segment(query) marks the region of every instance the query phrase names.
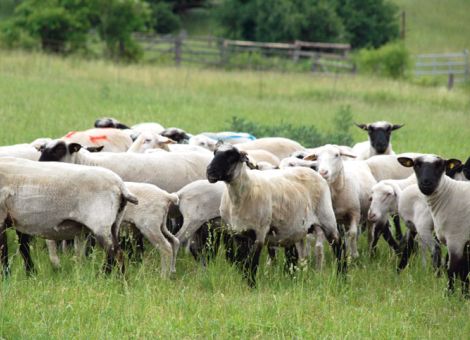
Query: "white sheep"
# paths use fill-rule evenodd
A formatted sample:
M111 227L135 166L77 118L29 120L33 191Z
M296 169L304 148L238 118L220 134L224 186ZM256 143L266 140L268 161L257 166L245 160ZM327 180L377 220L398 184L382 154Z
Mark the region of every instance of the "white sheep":
M104 167L113 171L126 181L138 182L154 184L160 188L169 192L174 192L180 189L187 184L196 180L205 178L205 174L206 168L213 156L195 152L189 153L160 152L151 154L102 152L96 153L91 153L82 149L80 145L75 143L68 143L59 140L48 143L43 150L39 161L59 161L71 163Z
M455 277L459 277L463 284L463 293L468 296L469 283L470 233L470 183L466 182L456 181L445 175L446 168L453 168L460 165L460 161L452 159L445 160L435 155L424 155L416 158L399 157L398 161L405 167L412 167L416 175L419 189L424 195L433 219L437 236L441 243L447 246L449 255L448 270L448 288L450 292L454 290Z
M369 124L355 124L360 128L368 132L369 141L358 143L353 146L353 151L357 156L357 160L364 160L376 155L387 154L394 154L390 141L392 131L396 130L404 126L390 123L385 121L380 121Z
M132 144L132 139L129 134L120 129L108 128L96 128L83 131L71 131L60 139L69 143L77 143L85 147L98 147L103 146L103 151L112 152L126 152Z
M359 161L351 162L344 162L341 157L356 157L345 152L340 148L335 145L328 144L324 146L316 148L316 152L306 157L306 160L316 161L318 164L318 172L328 183L330 188L334 211L337 221L345 225L348 233L348 242L350 253L353 258L357 258L359 255L357 248L358 227L361 222L366 222L368 209L370 204L369 199L372 187L376 182L370 171L368 165L364 162ZM370 233L370 226L367 221L369 231Z
M373 156L365 160L365 162L369 167L373 175L377 182L384 180L391 179L405 179L412 175L413 173L412 169L406 168L400 165L400 164L397 160L398 157L417 157L423 154L419 153L404 153L396 155L379 155Z
M257 150L261 149L270 152L274 155L280 159L285 158L289 156L293 153L304 149L299 143L289 139L280 137L267 137L258 139L248 142L237 144L237 148L242 151Z
M112 269L116 255L120 261L120 249L117 241L119 226L127 201L137 204L137 199L128 190L120 178L111 171L104 169L56 163L41 163L24 159L14 158L1 158L0 166L0 245L4 270L8 272L8 258L5 228L11 225L17 230L25 234L55 240L70 239L86 230L91 231L107 253L107 262L104 269L108 272Z
M214 158L207 169L207 175L209 182L225 181L226 186L220 208L221 217L234 235L235 242L239 248L234 258L238 262L242 262L249 284L254 285L261 250L265 243L285 247L287 255L295 244L303 241L310 229L315 225L320 226L329 240L335 244L337 259L341 258L340 236L337 229L328 185L320 176L310 169L295 167L282 170L260 171L247 169L248 158L246 153L230 145L222 145L215 152Z

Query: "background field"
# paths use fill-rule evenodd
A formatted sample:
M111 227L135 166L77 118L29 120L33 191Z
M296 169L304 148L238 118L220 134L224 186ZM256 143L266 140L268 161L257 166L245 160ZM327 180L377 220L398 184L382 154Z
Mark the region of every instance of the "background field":
M33 254L39 273L31 278L25 277L21 261L11 232L12 278L0 282L0 338L95 338L159 336L164 337L212 337L265 338L269 337L392 338L463 338L470 334L470 304L457 294L449 298L444 295L446 278L436 278L429 269L423 269L417 257L400 276L395 273L395 256L381 243L378 259L371 261L365 253L365 240L361 238L361 259L351 267L346 284L336 280L330 256L323 272L316 272L311 268L292 279L283 275L282 264L267 267L263 258L258 278L260 287L251 291L242 280L240 274L220 257L204 271L188 255L180 254L175 280L159 279L159 259L156 251L147 251L143 265L131 265L124 281L115 275L109 279L98 274L103 255L98 250L90 260L76 262L70 254L62 255L63 270L52 272L42 240L34 243ZM276 124L283 120L297 125L312 124L323 130L331 130L333 116L341 107L350 106L355 121L367 122L383 119L407 125L396 133L393 144L396 151L434 152L449 157L467 158L470 154L467 141L470 134L470 98L468 89L462 87L450 92L441 87L426 88L407 83L360 77L321 78L309 75L241 72L235 73L198 69L114 65L109 63L57 58L44 55L0 52L0 145L26 142L44 136L59 137L71 130L87 129L98 117L113 116L129 124L145 121L157 121L166 126L177 126L192 132L224 129L233 115L243 117L265 124ZM358 128L352 128L355 140L362 141L366 137Z

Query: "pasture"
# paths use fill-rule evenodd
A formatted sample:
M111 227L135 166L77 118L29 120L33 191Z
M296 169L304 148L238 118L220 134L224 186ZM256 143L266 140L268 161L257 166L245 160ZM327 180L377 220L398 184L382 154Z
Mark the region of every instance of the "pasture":
M325 268L321 273L310 268L290 278L283 273L281 256L277 265L267 266L263 255L258 276L258 287L250 290L237 270L220 256L204 270L188 255L181 253L178 259L176 277L168 281L160 278L158 253L147 244L143 265L131 264L124 279L116 274L106 278L98 272L104 258L101 251L94 252L90 259L76 260L71 253L61 255L62 270L52 271L42 239L33 243L33 256L38 273L32 277L25 276L21 257L17 254L14 233L9 233L12 259L12 277L0 282L0 338L107 338L124 337L201 338L313 338L464 338L470 334L470 304L458 294L445 296L446 277L435 277L430 267L423 269L419 257L414 257L409 267L398 276L395 270L396 258L382 240L377 258L370 260L366 250L365 236L361 236L359 250L362 256L350 266L346 282L337 280L329 249ZM166 126L178 126L192 133L224 129L233 115L264 124L278 124L281 120L297 125L314 125L323 131L332 129L334 115L341 107L350 106L355 122L370 122L382 119L406 125L394 135L393 146L396 152L412 151L433 153L465 160L470 154L467 142L470 131L470 93L468 87L459 87L451 92L439 87L423 87L404 82L354 76L318 77L306 74L227 72L193 68L156 67L141 65L118 65L100 61L89 61L3 51L0 55L0 145L28 142L38 137L60 137L69 131L90 128L97 117L111 116L129 124L145 121L156 121ZM365 140L365 133L351 126L355 141Z

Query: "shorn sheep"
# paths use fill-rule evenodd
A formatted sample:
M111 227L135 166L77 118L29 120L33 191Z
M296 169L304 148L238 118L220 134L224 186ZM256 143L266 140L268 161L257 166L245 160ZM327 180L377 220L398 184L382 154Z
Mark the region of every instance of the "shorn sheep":
M106 272L110 272L117 256L120 261L120 251L117 237L120 222L127 202L138 204L137 199L128 190L121 179L111 171L104 169L57 163L44 163L16 158L1 158L0 163L0 237L1 261L5 272L9 272L6 233L6 227L12 227L24 234L55 240L71 239L85 231L91 231L107 253L107 261L104 268ZM29 245L25 252L28 271L33 270L32 260L29 256Z
M320 176L310 169L297 167L280 170L273 170L263 171L247 169L248 158L246 153L231 145L222 145L215 152L214 158L207 168L207 179L212 183L223 181L226 185L220 208L221 216L232 233L237 250L232 259L243 266L244 273L250 285L255 285L260 253L265 244L285 247L288 262L295 263L297 259L295 252L295 244L304 240L308 232L316 225L322 228L327 238L334 247L340 270L344 269L344 263L341 259L342 249L341 238L336 226L336 222L331 202L330 192L327 184Z
M388 154L394 154L390 141L392 132L404 126L405 125L392 124L385 121L380 121L369 124L355 124L361 129L367 131L369 140L364 142L358 143L353 146L353 151L357 156L357 160L362 160L367 159L375 155Z
M404 167L412 167L416 175L419 189L425 196L432 215L437 236L441 243L447 246L449 257L447 273L448 277L448 291L454 291L454 284L456 276L463 282L462 289L465 296L469 297L470 242L470 183L466 182L456 181L445 175L446 168L451 169L461 164L459 160L451 159L447 160L435 155L424 155L416 158L401 157L397 159Z

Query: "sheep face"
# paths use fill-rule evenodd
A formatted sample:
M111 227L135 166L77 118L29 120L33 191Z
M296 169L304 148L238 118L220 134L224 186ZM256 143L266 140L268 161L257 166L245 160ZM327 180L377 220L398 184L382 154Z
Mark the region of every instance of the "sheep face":
M381 182L378 182L372 189L372 194L370 198L370 202L371 202L368 213L368 220L372 222L376 222L384 220L388 213L391 213L397 210L397 197L395 192L391 186Z
M203 135L196 135L198 136L194 136L189 139L189 144L199 146L203 148L207 149L211 151L214 151L216 147L216 141L215 141L208 137Z
M133 144L129 149L129 151L143 153L151 149L162 149L166 151L170 151L168 145L176 143L176 142L166 137L160 135L156 135L150 132L142 132L136 139Z
M169 128L160 133L162 134L161 135L179 143L185 143L190 137L184 130L177 128Z
M360 128L368 132L369 139L372 147L376 150L377 154L384 154L387 150L389 146L392 131L396 130L402 127L404 125L394 125L390 123L383 121L367 124L355 124Z
M434 193L438 186L442 177L447 169L452 169L455 167L460 166L461 162L455 159L445 160L440 157L433 155L426 155L415 158L399 157L398 160L404 167L413 167L414 171L416 175L419 189L425 195L430 195Z
M210 183L214 183L218 181L223 181L229 183L235 178L239 176L243 163L249 162L247 154L245 152L241 151L230 145L223 145L214 151L214 157L210 164L208 165L207 170L207 178Z
M97 119L95 122L94 127L99 128L110 128L125 129L129 129L129 127L121 123L117 120L113 118L100 118L102 119Z
M55 140L57 141L52 141L46 144L42 150L39 160L45 162L49 161L62 162L66 162L71 163L72 161L73 154L77 152L81 149L81 145L76 143L67 143L60 140Z
M314 154L312 154L304 158L305 160L316 161L318 168L318 172L327 182L331 183L335 181L339 175L343 170L343 163L342 156L354 158L355 156L347 153L335 145L325 145L325 146L317 148Z

